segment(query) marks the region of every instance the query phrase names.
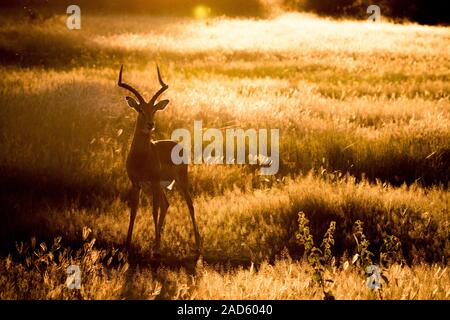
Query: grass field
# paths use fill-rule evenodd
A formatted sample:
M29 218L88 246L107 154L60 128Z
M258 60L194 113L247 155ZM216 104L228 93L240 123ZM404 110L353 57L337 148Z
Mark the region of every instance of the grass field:
M208 20L134 16L83 16L81 30L67 30L64 15L33 23L3 16L0 22L0 219L0 299L322 299L327 290L337 299L450 299L449 253L450 103L450 32L449 28L327 20L299 14L287 14L270 20L213 18ZM154 63L158 63L170 88L165 95L171 101L167 109L157 115L155 138L168 139L175 128L192 129L194 120L203 120L203 127L280 128L280 172L275 176L258 176L252 166L191 165L189 173L199 227L204 240L204 253L199 261L193 253L193 234L187 209L177 192L170 195L160 261L151 258L154 233L150 200L145 200L138 214L130 257L122 253L130 215L125 196L130 186L124 167L133 132L136 113L125 104L125 92L115 85L122 62L126 81L137 86L148 97L158 88ZM382 254L393 254L386 241L392 234L402 244L385 266L381 291L367 289L363 253L354 238L356 220L362 221L374 264ZM333 220L336 224L330 259L319 262L324 269L318 273L297 237L299 212L304 212L317 246ZM68 290L65 284L69 264L81 265L82 290ZM332 281L316 281L318 274Z

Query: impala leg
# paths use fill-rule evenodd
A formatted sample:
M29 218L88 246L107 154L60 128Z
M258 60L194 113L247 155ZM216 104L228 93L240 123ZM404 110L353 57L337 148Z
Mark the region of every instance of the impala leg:
M126 243L126 248L125 246L126 251L129 251L131 243L133 229L135 220L137 213L139 202L140 188L136 186L133 186L130 192L130 221L129 225L127 238Z
M158 224L159 232L159 233L162 238L162 234L164 226L165 218L167 211L169 207L169 203L165 194L164 190L161 190L161 198L160 207L161 209L159 219L159 226Z
M158 226L158 211L160 206L160 202L161 194L159 186L155 185L152 189L153 200L152 207L152 211L155 229L155 238L154 251L157 252L159 251L160 243L160 234Z
M195 214L193 203L188 191L186 188L181 188L182 190L183 197L184 197L187 204L192 221L193 225L195 239L196 245L196 250L201 253L202 247L202 243L199 231L196 223Z

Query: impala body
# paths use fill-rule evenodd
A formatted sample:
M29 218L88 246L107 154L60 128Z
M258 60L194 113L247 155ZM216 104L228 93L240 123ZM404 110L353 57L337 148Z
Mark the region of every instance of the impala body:
M171 151L177 143L170 140L151 141L151 135L155 125L154 118L156 111L165 109L170 100L162 100L156 103L157 98L169 87L162 80L159 68L157 68L158 77L161 87L147 103L140 93L130 85L122 82L123 65L119 74L118 85L132 92L137 99L127 96L126 100L129 106L138 113L136 122L134 135L126 164L127 173L132 185L130 193L130 220L126 244L126 251L130 248L134 224L138 209L141 190L150 192L153 200L152 211L155 228L155 238L154 251L159 252L161 235L163 229L164 221L169 205L164 189L171 189L174 183L186 201L193 224L196 247L199 252L201 248L201 241L195 219L195 214L192 200L189 193L188 180L188 169L186 164L175 165L171 158Z

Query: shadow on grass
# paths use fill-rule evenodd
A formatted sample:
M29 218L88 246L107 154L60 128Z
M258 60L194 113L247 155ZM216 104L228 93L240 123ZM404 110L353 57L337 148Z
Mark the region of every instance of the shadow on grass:
M400 238L404 255L408 263L412 263L417 256L421 261L434 262L448 261L445 228L441 221L425 219L420 209L409 208L407 217L403 215L403 207L393 208L387 213L382 201L374 201L368 203L362 198L350 198L337 205L318 194L310 194L293 204L273 222L273 229L280 232L270 235L265 248L256 248L262 254L261 259L266 259L270 262L286 247L294 258L302 257L303 249L299 247L295 240L295 233L298 229L297 218L300 211L305 212L311 224L311 229L314 239L321 239L331 221L336 221L337 225L333 253L338 257L354 251L355 244L352 235L353 225L357 219L364 222L366 234L372 245L371 251L377 254L387 233ZM2 167L0 173L0 218L2 222L0 226L0 256L15 252L15 242L28 241L35 236L39 241L52 242L55 237L62 236L64 245L75 249L81 247L79 232L71 227L65 230L57 229L54 224L50 224L42 212L64 213L72 209L87 208L94 208L100 212L107 209L111 202L121 196L122 200L126 200L125 194L121 189L100 184L99 180L87 178L76 183L68 181L56 176L42 175L24 170ZM152 259L150 250L135 250L134 264L147 265L157 268L165 266L193 270L190 260L176 256L165 255L163 260ZM240 257L238 252L234 255L225 256L214 252L215 247L205 249L204 262L213 265L248 266L251 262L250 258ZM122 244L98 234L96 244L99 248L108 249L112 247L122 248Z
M0 219L4 222L0 224L0 253L5 253L15 250L15 241L29 241L32 236L40 239L51 240L55 237L62 235L63 230L53 230L38 212L44 210L62 212L71 208L101 208L118 197L126 202L126 193L116 188L100 183L100 179L91 179L87 177L78 181L68 181L63 177L46 173L32 172L20 168L1 166L0 171Z

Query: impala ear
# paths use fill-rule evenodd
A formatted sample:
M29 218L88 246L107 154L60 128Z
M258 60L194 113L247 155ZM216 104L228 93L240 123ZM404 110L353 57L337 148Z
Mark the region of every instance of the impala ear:
M167 105L169 102L169 100L162 100L158 102L154 107L155 111L159 110L163 110Z
M136 110L137 111L139 111L139 106L136 100L129 96L126 96L126 99L128 106Z

